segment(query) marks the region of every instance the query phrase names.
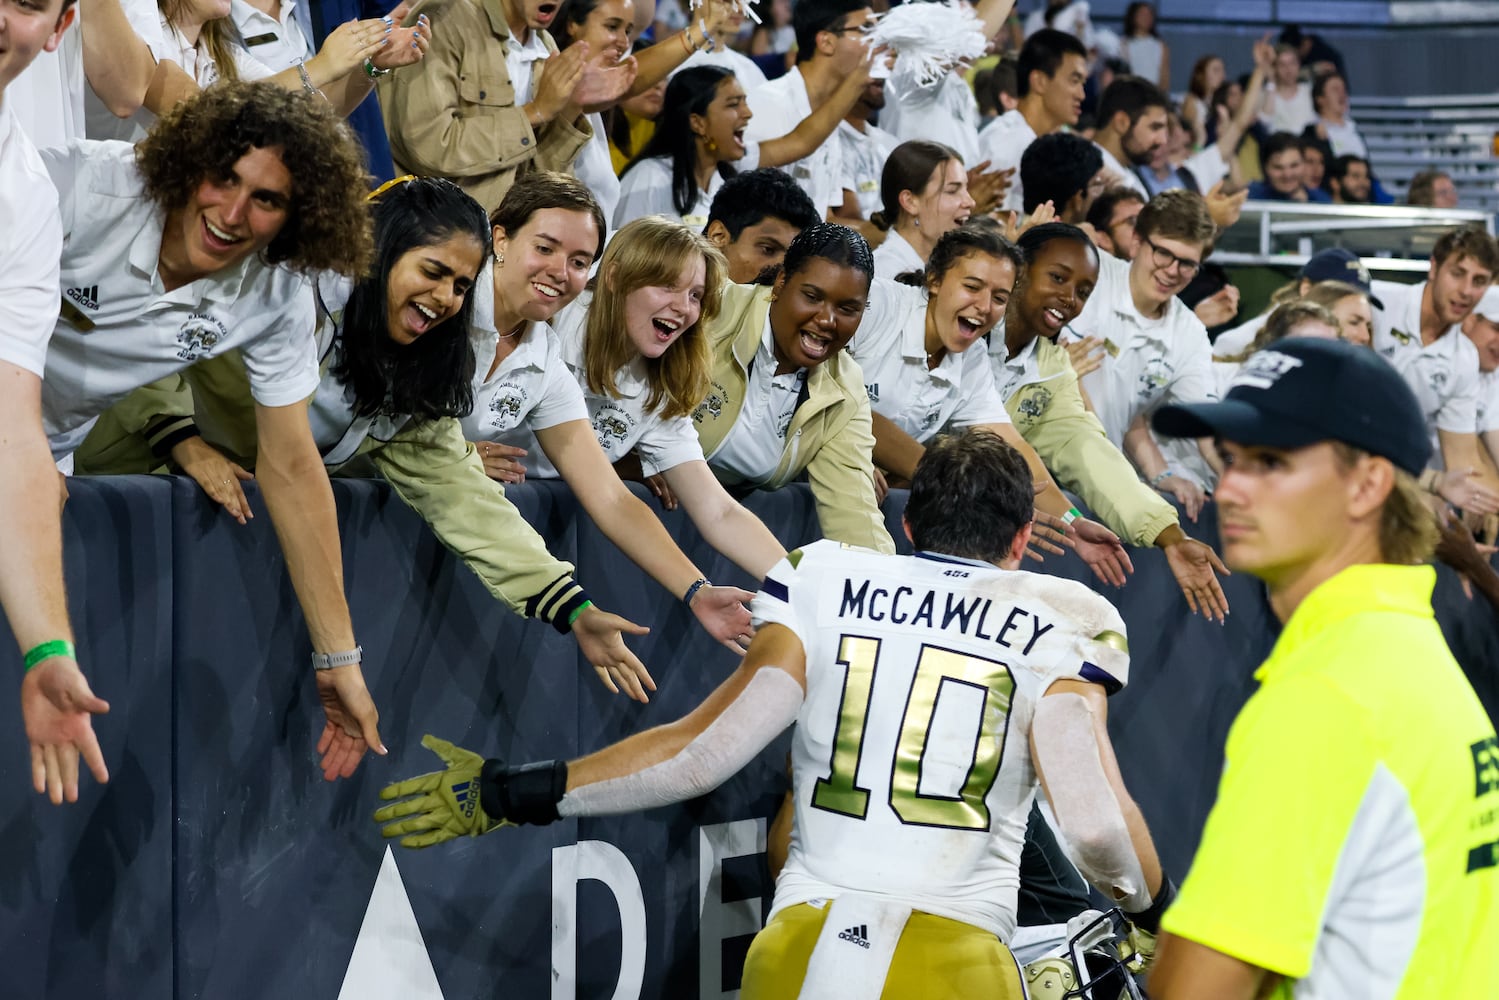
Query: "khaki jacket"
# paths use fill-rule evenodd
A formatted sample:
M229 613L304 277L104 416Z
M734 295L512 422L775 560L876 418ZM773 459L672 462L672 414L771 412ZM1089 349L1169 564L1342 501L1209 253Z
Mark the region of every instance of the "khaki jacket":
M756 485L771 489L783 487L805 471L809 479L824 537L890 554L895 550L874 495L872 450L874 444L868 398L859 365L844 351L813 369L807 380L804 399L789 423L781 462L769 479ZM709 395L693 414L703 451L710 461L736 422L746 394L750 366L760 345L768 312L771 288L728 284L724 291L721 312L708 328L711 376Z
M1074 492L1110 528L1131 544L1149 547L1163 530L1177 523L1176 511L1160 494L1141 481L1127 458L1111 443L1098 419L1085 408L1066 350L1048 338L1037 339L1036 354L1041 381L1020 386L1005 403L1013 423L1063 487Z
M517 105L505 58L512 39L500 0L432 0L421 7L434 27L430 47L422 62L379 78L377 88L394 162L400 172L451 179L477 200L487 213L496 208L520 172L533 169L569 172L577 155L593 134L583 115L572 122L554 120L533 131L523 107ZM531 93L535 95L543 63L533 63ZM540 33L549 52L557 50L548 32Z
M458 420L445 418L417 423L408 421L386 440L365 436L355 456L339 468L360 469L370 462L403 501L426 521L438 538L470 567L493 595L515 613L547 621L562 634L570 631L569 617L587 597L573 577L573 566L552 556L541 537L504 495L503 486L489 478L476 451L464 438ZM170 447L153 428L174 428L175 440L198 433L191 419L196 406L214 414L237 456L250 468L254 465L254 405L238 351L200 362L182 374L136 391L106 412L79 450L90 473L148 473L162 466ZM154 456L148 442L156 442L159 454Z

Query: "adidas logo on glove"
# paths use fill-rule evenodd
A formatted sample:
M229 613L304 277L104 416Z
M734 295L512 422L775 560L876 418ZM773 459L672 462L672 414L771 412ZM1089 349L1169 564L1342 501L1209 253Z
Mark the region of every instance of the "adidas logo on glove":
M864 949L870 949L870 943L867 937L867 925L861 924L847 929L839 933L838 938L855 944Z

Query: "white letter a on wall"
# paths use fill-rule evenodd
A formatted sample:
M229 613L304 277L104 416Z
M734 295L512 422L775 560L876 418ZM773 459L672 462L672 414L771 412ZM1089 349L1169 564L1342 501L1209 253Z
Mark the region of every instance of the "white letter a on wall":
M387 847L337 1000L444 1000L435 973L391 849Z

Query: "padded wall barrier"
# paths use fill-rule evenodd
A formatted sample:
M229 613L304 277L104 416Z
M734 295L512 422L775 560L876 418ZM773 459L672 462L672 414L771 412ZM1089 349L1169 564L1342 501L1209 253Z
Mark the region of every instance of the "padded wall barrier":
M432 850L388 852L369 817L382 784L440 765L418 742L429 731L488 755L521 760L574 756L687 712L735 665L735 657L703 633L688 610L629 563L556 483L528 483L509 494L602 606L653 629L633 644L661 688L647 707L606 693L567 636L508 614L382 483L336 480L347 589L389 758L368 757L353 780L324 783L313 751L322 718L308 664L309 642L264 505L253 495L256 518L243 528L209 505L188 479L125 477L71 480L65 519L69 595L85 671L112 711L95 723L113 776L104 788L84 777L79 804L56 809L32 792L16 697L21 658L0 626L0 717L0 948L5 997L53 1000L179 1000L290 997L325 999L733 997L744 952L771 901L762 858L767 823L785 790L785 737L717 792L673 809L497 832ZM1137 571L1126 589L1109 593L1130 626L1132 684L1111 702L1111 726L1127 781L1148 818L1169 871L1184 876L1215 789L1225 735L1277 630L1258 584L1237 574L1225 582L1234 613L1224 627L1190 616L1158 552L1131 550ZM1445 631L1492 713L1499 671L1499 630L1487 607L1467 601L1444 569L1436 600ZM746 500L788 547L818 537L816 516L805 486ZM678 512L661 515L673 537L714 581L751 586ZM1083 580L1086 568L1073 556L1050 558L1041 569ZM898 539L903 492L887 502L887 518ZM1192 533L1214 538L1211 506Z

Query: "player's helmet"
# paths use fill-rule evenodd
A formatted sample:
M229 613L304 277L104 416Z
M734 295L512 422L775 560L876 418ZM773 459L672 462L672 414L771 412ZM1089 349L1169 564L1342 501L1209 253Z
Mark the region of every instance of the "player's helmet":
M1049 956L1028 964L1023 970L1028 997L1034 1000L1144 1000L1134 974L1143 970L1153 956L1154 940L1147 934L1132 926L1118 907L1105 912L1085 911L1068 922L1069 942L1066 956Z

